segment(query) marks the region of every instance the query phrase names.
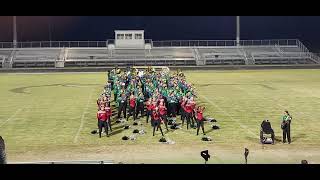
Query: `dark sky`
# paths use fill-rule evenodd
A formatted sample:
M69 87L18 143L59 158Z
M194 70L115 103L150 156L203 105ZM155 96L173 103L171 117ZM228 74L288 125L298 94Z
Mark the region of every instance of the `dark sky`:
M223 39L235 39L236 27L236 20L235 16L50 16L17 16L18 32L18 41L34 41L49 40L49 29L51 29L51 40L98 40L113 39L114 35L113 31L116 29L144 29L146 38L156 40L167 40L206 39L210 40ZM297 38L301 40L306 46L315 51L320 51L320 16L241 16L241 39L278 39ZM0 16L0 41L12 41L12 16Z

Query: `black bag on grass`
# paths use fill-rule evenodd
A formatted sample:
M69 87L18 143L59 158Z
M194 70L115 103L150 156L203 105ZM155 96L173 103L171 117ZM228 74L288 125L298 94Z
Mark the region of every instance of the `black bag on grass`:
M123 135L122 140L128 140L130 138L126 136L124 136Z
M221 128L220 127L216 125L214 125L213 124L212 129L216 130Z
M163 137L158 141L161 142L167 142L167 140Z
M136 129L132 132L135 133L139 133L139 131L140 130Z

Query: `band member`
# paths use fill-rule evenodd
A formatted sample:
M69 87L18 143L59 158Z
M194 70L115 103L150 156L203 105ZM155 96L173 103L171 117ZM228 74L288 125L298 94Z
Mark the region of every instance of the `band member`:
M102 105L107 106L108 103L109 105L108 100L108 99L106 95L103 95L101 99L100 104L104 104Z
M134 115L136 115L135 111L136 105L136 99L134 95L133 94L132 92L129 99L129 113L127 117L127 122L130 116L133 116L134 121L136 120L136 116Z
M164 104L164 101L160 102L159 108L159 112L161 121L163 121L166 127L166 128L168 132L168 128L167 123L168 125L167 118L167 109Z
M113 90L114 94L114 102L116 102L118 97L118 95L120 92L120 84L118 80L115 84L114 82Z
M146 103L146 110L147 108L146 117L146 122L148 123L149 116L152 116L152 110L155 108L153 104L152 103L152 98L149 98L147 102Z
M108 105L110 108L111 103L110 105L111 102L110 97L109 95L105 95L104 97L104 101L107 107Z
M98 124L99 132L99 136L101 139L102 127L106 128L105 129L105 131L108 137L108 132L107 121L108 117L107 116L107 111L106 113L105 109L101 108L97 113Z
M194 125L194 120L196 120L196 112L195 114L196 106L196 102L195 102L193 97L191 97L190 100L191 107L193 110L191 114L191 118L190 116L192 122L191 126L193 129Z
M177 99L174 94L174 91L173 91L169 94L171 95L167 98L168 104L168 110L169 108L168 112L168 116L172 117L176 117L176 103L178 102Z
M136 116L137 119L139 112L141 113L141 118L143 117L144 113L144 96L141 91L140 93L139 91L139 94L137 100L137 105Z
M282 127L283 133L283 143L287 143L286 142L287 139L289 144L291 143L291 139L290 128L292 117L287 110L286 112L285 110L284 115L282 118L281 129Z
M107 117L107 121L106 125L110 128L110 132L112 132L111 121L112 112L111 107L107 105L105 108L106 113Z
M197 135L198 135L200 127L201 125L202 130L204 135L206 135L204 131L204 121L203 112L205 109L205 107L201 108L201 106L199 106L196 111L196 115L197 127Z
M125 119L126 117L126 112L127 102L127 98L125 94L123 93L120 95L122 96L117 99L119 105L118 106L118 116L116 117L120 118L121 114L122 111Z
M153 132L153 136L155 135L155 131L156 127L160 129L162 136L164 136L163 132L162 131L160 119L159 109L157 107L153 110L152 114L152 118L151 121L152 119Z
M187 98L185 97L183 97L181 103L180 107L182 108L180 108L181 114L182 125L183 125L186 118L185 106L187 102Z
M193 109L192 108L192 103L191 105L190 101L188 101L185 106L185 110L186 114L185 115L187 122L187 130L189 126L189 123L191 127L191 121Z

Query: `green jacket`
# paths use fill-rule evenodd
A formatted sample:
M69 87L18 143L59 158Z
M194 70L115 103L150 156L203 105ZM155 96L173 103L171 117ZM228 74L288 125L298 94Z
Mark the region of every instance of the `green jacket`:
M286 115L285 114L282 118L282 121L290 121L291 120L290 116Z
M143 103L144 101L144 96L138 96L137 101L138 102Z

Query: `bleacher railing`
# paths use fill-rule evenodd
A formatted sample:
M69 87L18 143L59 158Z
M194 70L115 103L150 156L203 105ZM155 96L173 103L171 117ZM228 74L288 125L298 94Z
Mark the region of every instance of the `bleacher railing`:
M224 47L231 46L237 46L237 41L235 40L169 40L167 41L152 41L152 46L155 47L197 47L216 46ZM284 46L297 46L299 40L295 39L270 39L268 40L243 40L239 41L239 45L242 46L271 46L275 45Z
M114 39L109 39L105 41L40 41L22 42L18 42L16 48L52 48L75 47L107 47L109 44L114 43ZM172 40L158 41L154 41L150 39L145 39L145 43L150 43L154 47L184 47L207 46L236 46L237 44L236 40ZM272 45L287 46L297 46L302 43L297 39L270 39L268 40L241 40L239 45L244 46L268 46ZM13 42L0 42L0 48L14 48Z
M74 47L107 47L107 41L33 41L31 42L18 42L16 48L55 48ZM0 48L14 48L14 46L12 42L0 42Z

